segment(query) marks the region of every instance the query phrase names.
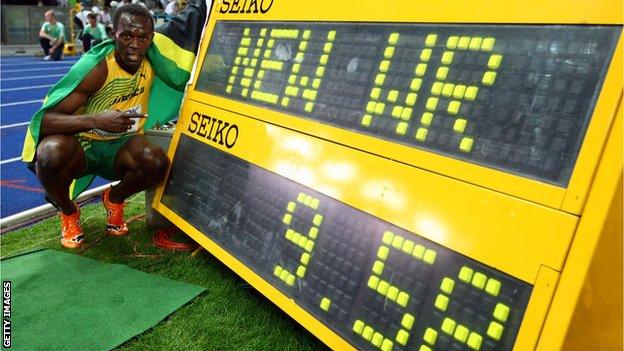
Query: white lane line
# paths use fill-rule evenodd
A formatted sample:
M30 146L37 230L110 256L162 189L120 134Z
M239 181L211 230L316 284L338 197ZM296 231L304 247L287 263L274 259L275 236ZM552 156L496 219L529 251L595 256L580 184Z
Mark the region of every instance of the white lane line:
M13 70L20 69L27 70L32 67L33 68L51 68L55 67L60 68L68 68L74 65L76 63L74 62L69 62L57 65L43 64L32 63L22 64L3 64L5 63L0 64L0 70L5 71L11 69L9 70Z
M0 63L5 64L14 64L18 63L31 62L43 64L53 64L57 63L60 64L68 62L74 62L81 58L79 57L65 58L60 61L44 61L43 58L30 57L24 58L7 58L7 56L2 56L0 59Z
M67 71L68 67L49 67L47 68L35 68L21 69L7 70L3 70L5 69L0 70L0 73L11 73L24 72L25 70L29 72L36 71L41 71L60 70L62 69Z
M70 61L56 64L47 62L18 61L12 62L7 62L1 61L0 68L5 69L14 68L18 68L26 66L33 67L53 67L60 66L58 67L66 66L70 66L79 61Z
M52 84L48 84L50 85L45 85L31 86L21 87L11 88L1 89L0 92L16 91L21 90L25 90L43 88L47 88L52 86Z
M4 78L0 79L0 81L10 81L28 79L39 79L46 78L61 77L65 75L66 74L55 74L57 75L31 76L22 77L8 78Z
M16 127L28 125L31 122L21 122L23 123L18 123L6 125L0 126L0 130L3 129Z
M21 160L21 157L17 157L15 158L9 159L0 161L0 165L9 163Z
M42 103L43 101L43 99L39 99L37 100L33 100L16 102L1 104L0 103L0 107L5 107L12 106L29 104L38 103Z

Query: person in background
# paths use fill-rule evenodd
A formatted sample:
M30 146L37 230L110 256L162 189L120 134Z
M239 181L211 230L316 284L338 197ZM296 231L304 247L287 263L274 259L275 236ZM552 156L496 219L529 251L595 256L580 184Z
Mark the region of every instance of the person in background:
M97 16L101 12L100 8L96 5L95 5L91 7L91 12L95 14Z
M104 6L103 8L97 16L97 19L99 23L103 24L106 30L108 38L109 36L110 38L113 34L112 27L112 22L110 14L110 7L108 6Z
M40 30L39 35L40 44L45 54L44 60L48 61L52 59L56 61L61 60L64 47L65 33L64 25L56 20L55 14L53 10L49 10L44 14L46 21Z
M76 8L77 10L73 18L75 35L76 35L76 39L81 39L83 32L84 28L89 25L87 15L91 13L91 11L83 6L83 5L79 3Z
M170 16L175 16L177 15L183 11L187 4L187 0L174 0L169 3L165 9L165 13Z
M163 10L163 12L166 8L169 2L174 1L172 0L159 0L159 2Z
M109 6L104 6L103 8L97 16L98 16L97 21L107 27L112 25L111 17L109 12L110 10Z
M87 19L89 24L83 29L83 33L81 39L83 44L83 48L84 52L89 51L92 45L96 45L100 43L104 40L108 38L105 28L103 24L97 22L97 16L93 13L87 14Z

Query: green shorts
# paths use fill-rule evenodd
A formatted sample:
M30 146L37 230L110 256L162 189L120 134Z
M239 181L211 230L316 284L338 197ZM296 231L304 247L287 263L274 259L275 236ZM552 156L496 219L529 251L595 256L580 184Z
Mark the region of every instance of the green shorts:
M114 162L118 152L133 135L126 135L113 140L95 140L86 138L82 136L77 137L84 151L86 160L86 169L79 177L87 175L97 175L109 180L119 180L119 178L114 171Z

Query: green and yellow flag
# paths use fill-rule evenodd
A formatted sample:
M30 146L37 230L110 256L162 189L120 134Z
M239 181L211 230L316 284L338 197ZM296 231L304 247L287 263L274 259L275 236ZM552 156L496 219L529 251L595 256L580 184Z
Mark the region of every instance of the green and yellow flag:
M197 51L209 9L209 0L196 0L196 3L190 2L186 9L178 16L156 28L152 45L148 48L147 57L151 64L155 74L148 106L149 116L143 128L149 129L157 123L162 124L172 119L178 115L179 110L185 88L195 61ZM77 61L67 74L51 88L46 97L42 106L31 119L25 138L22 154L22 161L29 163L29 168L33 169L35 158L36 149L39 142L41 122L44 114L71 93L94 67L114 49L115 45L114 40L107 40L94 47ZM74 181L70 189L70 196L73 200L90 185L95 176L86 176Z

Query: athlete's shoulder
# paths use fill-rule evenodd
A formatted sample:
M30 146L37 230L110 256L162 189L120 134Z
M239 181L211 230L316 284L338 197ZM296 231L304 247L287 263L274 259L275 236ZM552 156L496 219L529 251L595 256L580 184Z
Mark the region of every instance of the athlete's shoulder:
M83 93L88 94L92 94L96 92L103 86L107 79L108 71L107 60L103 59L93 67L81 82L76 89Z

